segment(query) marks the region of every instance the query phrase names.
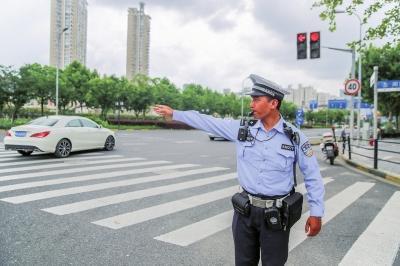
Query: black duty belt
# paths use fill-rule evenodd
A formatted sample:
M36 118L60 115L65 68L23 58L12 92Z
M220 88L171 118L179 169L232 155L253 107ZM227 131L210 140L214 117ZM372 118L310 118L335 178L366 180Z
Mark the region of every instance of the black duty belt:
M242 192L244 192L248 195L250 202L251 205L256 207L263 208L269 208L273 206L275 206L278 208L282 207L282 200L288 196L292 194L292 190L290 193L284 195L278 196L265 196L253 195L245 190Z

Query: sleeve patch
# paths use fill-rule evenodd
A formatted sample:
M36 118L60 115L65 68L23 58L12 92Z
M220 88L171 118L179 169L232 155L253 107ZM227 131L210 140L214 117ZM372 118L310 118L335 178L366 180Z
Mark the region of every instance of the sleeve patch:
M301 149L305 156L306 155L307 157L311 157L313 154L313 152L311 144L310 145L309 141L305 142L301 147Z

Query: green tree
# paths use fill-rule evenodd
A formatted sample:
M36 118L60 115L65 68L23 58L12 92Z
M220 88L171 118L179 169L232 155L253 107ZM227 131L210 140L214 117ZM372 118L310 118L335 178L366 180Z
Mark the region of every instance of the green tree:
M280 111L284 119L290 121L294 121L295 117L295 113L297 108L295 104L290 102L282 101L280 109Z
M12 123L13 123L23 105L27 103L31 96L29 89L26 85L27 83L28 75L26 67L21 67L19 72L15 70L10 67L1 68L0 78L2 86L8 96L7 102L11 104L12 112L11 117L12 115Z
M9 97L9 83L8 72L10 71L9 67L1 65L0 66L0 115L4 114L3 113L4 106L7 104Z
M189 84L187 85L186 85L181 95L181 106L183 110L195 110L199 111L203 108L200 98L204 93L204 90L201 85L195 84Z
M135 113L136 117L139 117L139 114L142 113L143 119L151 104L154 104L154 90L153 92L154 85L151 79L147 76L137 74L131 82L133 85L133 96L130 100L130 105L132 109Z
M115 107L116 96L115 91L117 82L115 77L110 77L104 76L102 77L97 77L89 81L89 91L86 96L86 100L87 104L91 107L97 108L101 108L101 118L106 121L106 116L108 111Z
M66 81L65 85L69 91L73 91L73 95L72 100L78 102L82 113L83 106L85 102L85 97L89 90L89 81L96 77L97 73L95 72L92 73L89 69L77 61L74 61L69 65L65 68L64 73L65 81Z
M336 28L336 23L335 19L336 17L335 10L345 10L347 14L351 15L355 13L361 14L361 19L363 24L367 24L371 16L379 12L383 12L384 13L379 24L374 27L372 26L368 28L364 39L368 40L381 39L385 37L393 38L394 42L398 42L400 39L400 0L373 0L361 13L361 9L365 3L365 1L359 0L353 0L344 2L343 0L319 0L314 2L313 7L321 7L325 9L320 14L320 19L329 21L330 29L333 32Z
M154 78L152 81L154 85L154 99L155 103L157 103L170 106L175 109L179 109L181 104L180 93L176 86L172 83L166 78L165 77L163 78Z
M363 51L362 62L363 79L362 82L362 98L368 102L373 103L373 88L370 88L369 83L370 76L372 75L374 66L378 66L378 80L400 80L400 42L396 45L391 45L387 44L380 48L375 47L371 45ZM378 94L378 109L391 120L394 115L396 118L396 124L398 129L398 123L400 112L400 92L387 92Z

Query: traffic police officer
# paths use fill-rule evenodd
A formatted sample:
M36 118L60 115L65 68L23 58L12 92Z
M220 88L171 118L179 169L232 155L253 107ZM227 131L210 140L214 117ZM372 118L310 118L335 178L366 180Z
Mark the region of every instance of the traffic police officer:
M235 265L258 265L261 250L262 265L284 265L288 256L289 229L272 230L265 222L265 206L258 204L269 199L278 199L286 196L293 191L295 170L293 166L297 161L304 178L310 212L310 217L306 220L305 231L308 236L314 236L318 234L321 228L321 218L324 213L324 187L319 169L319 165L306 136L283 119L279 111L281 103L286 92L279 85L253 74L249 76L252 83L252 89L249 94L252 98L251 105L252 115L256 120L248 126L249 137L244 141L238 141L238 132L241 127L241 121L216 118L193 111L178 111L164 105L156 105L153 110L164 117L183 122L191 126L223 137L236 143L238 181L244 192L252 199L249 216L244 215L234 212L232 227L235 250ZM291 127L299 139L297 143L293 143L284 132L287 127Z

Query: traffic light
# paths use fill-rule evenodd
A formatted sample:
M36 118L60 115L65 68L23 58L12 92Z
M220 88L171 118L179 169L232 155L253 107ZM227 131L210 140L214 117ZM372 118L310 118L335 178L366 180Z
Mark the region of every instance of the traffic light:
M297 59L307 59L307 33L298 33L297 36Z
M310 35L310 59L320 58L320 32L311 32Z

